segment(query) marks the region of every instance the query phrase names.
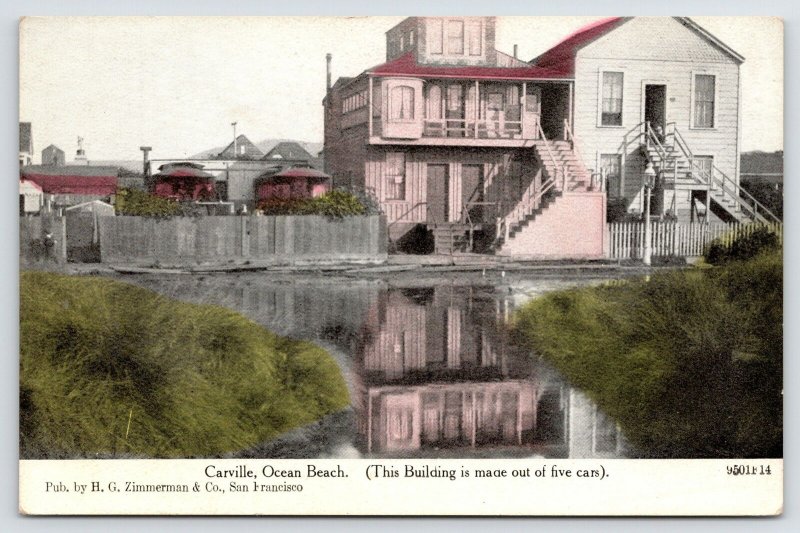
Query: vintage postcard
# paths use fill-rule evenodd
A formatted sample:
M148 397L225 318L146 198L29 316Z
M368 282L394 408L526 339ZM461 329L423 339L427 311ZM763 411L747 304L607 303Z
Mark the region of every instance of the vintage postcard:
M20 21L19 200L20 264L19 511L31 515L748 515L778 515L783 509L783 22L775 17L565 17L413 16L391 17L28 17Z

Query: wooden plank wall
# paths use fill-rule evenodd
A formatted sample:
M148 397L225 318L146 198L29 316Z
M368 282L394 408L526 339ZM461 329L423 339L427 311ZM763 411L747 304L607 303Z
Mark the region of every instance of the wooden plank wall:
M380 216L350 217L339 219L311 216L248 217L221 216L217 217L178 217L162 220L143 217L100 217L101 261L115 263L127 263L158 262L182 266L205 263L232 263L250 261L266 261L272 263L291 263L297 260L342 261L383 261L386 256L387 243L385 218Z

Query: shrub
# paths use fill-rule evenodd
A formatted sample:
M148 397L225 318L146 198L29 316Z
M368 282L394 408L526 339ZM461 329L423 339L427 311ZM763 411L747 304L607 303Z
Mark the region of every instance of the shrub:
M516 315L514 328L521 341L557 367L572 384L585 391L600 407L620 424L626 436L640 455L652 457L782 457L782 297L782 260L780 252L762 254L751 260L732 262L719 269L681 271L652 275L649 281L633 281L620 285L578 289L548 294L529 303Z
M764 252L777 250L780 246L779 239L775 232L766 227L762 226L747 234L734 239L730 236L724 236L711 242L705 255L706 262L714 265L718 265L733 261L740 261L750 259Z
M215 306L182 303L127 284L104 279L23 272L20 281L20 456L24 458L40 458L109 456L170 457L214 456L254 446L294 427L304 425L348 406L348 391L336 362L324 350L310 343L280 338L235 312Z
M153 195L147 192L136 189L121 188L116 191L115 202L116 214L121 215L159 217L168 217L182 214L183 210L181 205L178 202Z
M315 198L295 199L273 198L262 201L258 207L267 215L311 215L324 216L332 218L340 218L348 216L362 216L368 214L368 209L360 199L355 195L346 191L337 189Z

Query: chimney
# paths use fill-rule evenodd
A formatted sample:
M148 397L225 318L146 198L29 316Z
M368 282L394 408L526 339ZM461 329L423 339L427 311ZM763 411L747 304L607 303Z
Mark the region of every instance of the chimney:
M513 46L513 56L516 60L518 57L518 46L519 45L515 44Z
M140 149L143 153L143 174L145 178L149 178L151 173L150 166L149 153L153 148L149 146L140 146Z
M331 79L332 81L331 70L332 53L326 53L326 75L327 73L326 84L327 92L329 92L332 86Z
M236 159L238 156L238 151L236 130L237 122L232 122L231 124L233 128L233 159Z

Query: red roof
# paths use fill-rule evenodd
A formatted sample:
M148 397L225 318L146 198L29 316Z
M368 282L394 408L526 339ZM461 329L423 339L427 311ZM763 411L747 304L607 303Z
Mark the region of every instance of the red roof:
M554 71L565 77L574 77L575 58L578 50L584 46L614 30L629 18L623 17L612 17L595 22L581 28L553 47L539 56L532 62L535 66Z
M115 194L117 186L117 176L91 176L69 175L25 173L25 179L29 180L39 185L42 189L44 193L53 194L66 194L95 195L106 196Z
M155 177L160 178L191 178L214 179L213 175L202 170L202 165L187 163L176 163L164 165L158 168L162 171L153 176Z
M281 171L270 177L293 178L314 178L329 179L330 176L313 168L301 167L293 167Z
M563 73L538 66L514 67L457 66L429 65L422 65L417 63L412 51L402 56L368 70L368 73L379 75L403 75L427 78L489 79L494 80L524 80L555 79L564 78Z

